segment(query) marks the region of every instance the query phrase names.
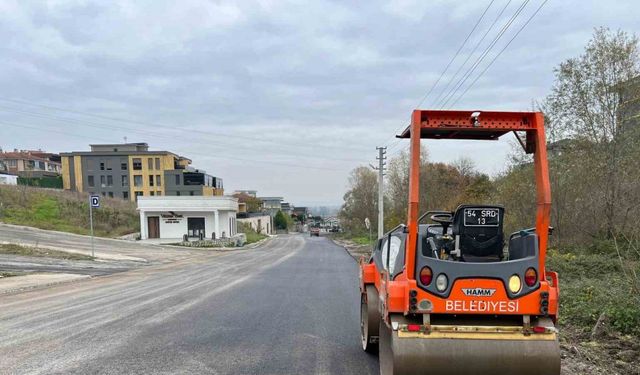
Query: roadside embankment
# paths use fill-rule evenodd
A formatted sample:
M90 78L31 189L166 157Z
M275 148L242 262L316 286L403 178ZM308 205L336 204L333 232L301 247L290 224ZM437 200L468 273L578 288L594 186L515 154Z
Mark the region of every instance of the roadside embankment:
M54 189L35 188L26 186L18 186L0 185L0 222L58 231L80 234L89 234L88 199L87 194ZM102 197L100 209L94 210L94 232L96 236L107 237L118 237L139 231L139 217L134 203L126 200Z
M328 236L333 242L339 246L344 248L356 261L359 261L361 257L368 258L371 254L372 249L372 245L360 243L351 239L334 236Z

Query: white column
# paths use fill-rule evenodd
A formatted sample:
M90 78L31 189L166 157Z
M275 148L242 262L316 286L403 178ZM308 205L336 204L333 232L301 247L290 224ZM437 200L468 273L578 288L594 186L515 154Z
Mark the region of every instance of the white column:
M219 227L219 214L218 210L215 210L214 213L214 230L216 234L216 238L220 238L221 237L221 233Z
M148 231L147 226L146 213L144 210L140 210L140 233L141 239L148 239Z

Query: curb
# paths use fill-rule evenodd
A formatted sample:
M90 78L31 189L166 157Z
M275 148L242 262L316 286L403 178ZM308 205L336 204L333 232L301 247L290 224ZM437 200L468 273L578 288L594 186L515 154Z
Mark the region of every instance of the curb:
M39 290L48 288L64 284L69 284L89 280L95 277L88 275L81 275L84 277L79 277L67 280L63 280L51 282L45 282L41 284L31 286L14 288L15 289L0 290L0 297L5 296L19 294L26 292Z

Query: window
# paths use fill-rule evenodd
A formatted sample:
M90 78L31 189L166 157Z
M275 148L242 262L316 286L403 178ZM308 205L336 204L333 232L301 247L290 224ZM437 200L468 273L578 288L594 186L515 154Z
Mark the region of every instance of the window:
M8 166L11 167L17 167L17 160L8 160L7 163Z
M133 169L136 170L142 170L142 162L140 158L134 158L132 159L133 163Z
M153 192L152 190L150 193L150 196L154 196L155 194L154 190Z
M121 170L127 170L128 168L128 167L127 163L121 163Z
M153 158L148 158L148 169L151 170L153 169Z
M123 175L122 177L121 175L121 186L126 187L128 186L128 182L129 180L127 175Z
M177 174L175 176L175 185L180 185L180 176L181 175Z
M190 192L190 196L194 196L194 191L190 191L189 194Z
M180 191L176 191L176 196L180 196L181 195Z
M142 176L143 175L134 175L134 186L137 187L141 187L143 183Z
M105 164L106 163L102 162L100 164L100 170L105 170Z
M383 265L387 265L388 266L384 268L393 272L395 271L395 265L397 257L401 247L402 240L396 236L392 236L390 240L390 247L387 243L387 239L384 240L382 246L381 253ZM388 246L390 249L389 264L387 264L387 254Z
M156 186L160 187L161 186L162 186L161 180L161 176L160 175L156 175Z
M107 186L112 187L113 185L113 177L112 175L108 175L107 178Z
M112 170L112 164L110 160L106 160L106 170Z
M94 176L90 175L89 177L88 175L88 186L90 187L94 187L95 185Z
M108 192L108 196L112 198L114 197L114 193L112 192Z
M153 175L149 175L149 186L152 186L150 187L154 186L154 177Z
M102 191L104 192L101 193L103 197L106 197L106 192Z
M106 178L103 174L101 177L100 175L100 181L101 187L106 187Z
M123 198L126 199L130 198L129 197L129 193L126 191L125 191L121 194L123 194Z
M158 196L161 196L163 194L161 193L163 192L160 191L156 192L157 197Z
M136 199L137 202L137 197L142 196L143 196L143 192L139 191L135 191L137 192L134 192Z
M161 169L160 164L160 158L155 158L155 168L156 170L160 170Z

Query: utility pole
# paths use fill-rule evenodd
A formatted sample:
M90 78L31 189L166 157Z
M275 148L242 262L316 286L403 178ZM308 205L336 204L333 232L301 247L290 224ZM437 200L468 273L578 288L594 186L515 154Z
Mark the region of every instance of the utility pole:
M383 202L384 196L384 179L386 168L387 151L387 147L375 147L378 151L378 167L371 166L372 168L378 171L378 238L382 238L384 234L384 206Z

